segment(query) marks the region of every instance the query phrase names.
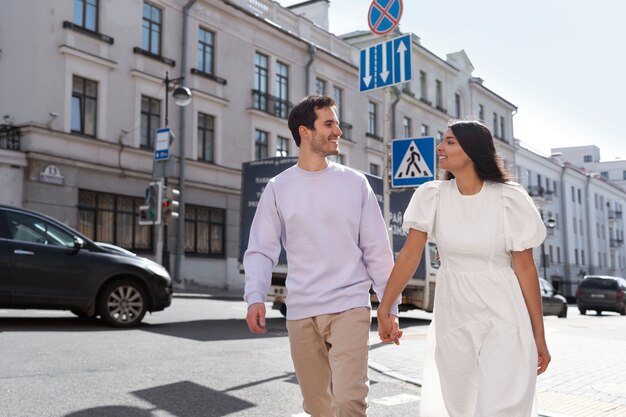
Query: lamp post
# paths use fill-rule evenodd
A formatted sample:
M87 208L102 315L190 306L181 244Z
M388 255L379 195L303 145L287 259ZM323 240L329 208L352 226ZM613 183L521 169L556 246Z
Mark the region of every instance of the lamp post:
M541 246L542 265L543 269L543 278L548 280L547 273L547 266L545 250L545 239ZM556 226L556 220L553 218L549 218L543 221L547 229L547 236L552 236L554 229ZM542 221L543 219L543 209L541 213ZM552 283L551 280L548 281Z
M172 79L169 78L169 72L166 71L164 82L165 86L165 127L169 129L169 96L170 84L177 85L172 92L176 105L183 107L188 105L192 99L192 94L190 89L182 84L184 76ZM156 258L161 260L161 264L169 271L169 254L167 234L168 232L168 226L163 220L159 226L157 237L157 243ZM168 179L165 168L163 170L163 186L167 187L168 183ZM184 154L178 157L184 158Z

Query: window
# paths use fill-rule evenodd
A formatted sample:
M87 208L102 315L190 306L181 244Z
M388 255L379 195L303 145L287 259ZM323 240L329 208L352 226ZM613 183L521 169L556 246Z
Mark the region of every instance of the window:
M485 118L484 111L484 105L480 104L479 105L479 120L484 122Z
M443 107L443 90L442 83L440 80L436 80L436 104L437 108L442 109Z
M268 157L268 133L257 129L255 132L255 159L262 159Z
M330 160L339 164L345 165L345 159L344 155L340 154L336 155L333 155L329 156L329 160Z
M592 162L592 155L584 155L583 160L586 163Z
M138 216L139 206L144 204L143 198L138 198L84 190L79 190L78 213L78 223L77 230L94 241L100 241L114 244L130 250L151 251L153 246L152 237L152 226L147 227L138 225Z
M368 127L367 132L368 134L376 136L377 134L377 104L370 101L368 104Z
M505 137L504 117L502 116L500 116L500 137L503 138Z
M80 77L73 76L72 103L71 130L77 133L92 136L96 135L97 92L97 82Z
M561 261L561 252L560 247L557 247L557 261L560 265Z
M288 105L288 89L289 69L287 65L281 62L277 62L276 81L276 93L278 100L276 110L276 116L287 119L289 110Z
M623 179L626 179L626 170L624 170L623 173Z
M379 164L371 163L369 165L369 170L370 174L377 176L380 176L380 166Z
M410 138L412 133L412 123L411 119L405 116L403 119L403 123L404 135L405 138Z
M254 103L254 108L260 110L267 111L268 105L267 101L268 87L268 57L260 53L256 53L255 58L255 69L254 88L256 93Z
M423 100L427 100L428 93L427 90L427 76L425 72L420 70L420 98Z
M161 55L161 34L162 14L161 9L147 2L143 2L143 7L142 43L142 49L147 51L156 55Z
M98 0L74 0L74 8L73 23L85 29L97 32L98 14Z
M421 128L420 133L422 137L427 136L428 136L429 132L429 126L425 124L421 124Z
M289 144L290 140L289 139L284 137L278 136L277 139L276 156L279 157L287 157L289 154Z
M214 116L201 113L198 113L198 160L209 162L214 162L214 143L215 125Z
M578 249L576 249L574 250L575 256L575 265L579 265L579 256Z
M609 180L607 179L609 179L609 175L608 171L602 171L600 174L601 178Z
M213 75L214 71L214 33L203 28L199 28L198 38L197 65L200 72Z
M493 115L493 131L494 135L496 138L500 137L498 129L498 114L494 112Z
M5 212L7 221L9 226L10 239L17 241L26 242L44 245L55 246L70 248L74 247L74 236L52 224L42 219L27 214L14 212L9 210Z
M549 255L550 263L553 264L554 264L554 260L553 247L551 244L549 247Z
M577 221L575 217L573 219L573 230L574 234L577 234Z
M154 143L153 141L156 130L160 124L160 110L161 104L160 100L154 99L146 96L142 96L141 103L141 109L140 146L146 148L154 148Z
M582 204L581 191L581 189L577 189L577 193L578 203L581 204Z
M553 181L553 187L554 195L557 196L558 196L557 186L557 182L555 181Z
M574 186L571 186L571 194L572 202L575 202L575 190Z
M319 95L325 95L326 93L326 81L322 79L318 78L316 78L316 94Z
M455 93L455 117L457 118L461 118L461 96L457 93Z
M340 121L342 121L343 117L343 89L340 88L334 85L333 90L333 98L336 104L336 110L337 116Z
M225 257L225 220L226 214L224 209L203 207L185 204L185 254Z
M444 133L442 131L438 131L437 133L437 137L436 138L437 144L441 143L443 138Z

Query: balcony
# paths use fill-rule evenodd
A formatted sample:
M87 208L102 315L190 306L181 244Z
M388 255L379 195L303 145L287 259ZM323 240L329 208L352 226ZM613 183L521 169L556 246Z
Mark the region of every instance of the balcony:
M622 219L622 212L617 210L608 210L608 220L611 221L617 221L621 219Z
M252 108L286 120L293 106L290 102L278 98L257 90L252 90Z
M340 124L340 128L343 132L341 138L347 140L352 141L352 131L353 125L350 124L346 122L341 121Z
M623 239L615 239L611 238L609 242L610 246L611 249L619 248L623 246Z
M21 133L19 127L9 125L5 124L0 124L0 149L20 151L20 141Z

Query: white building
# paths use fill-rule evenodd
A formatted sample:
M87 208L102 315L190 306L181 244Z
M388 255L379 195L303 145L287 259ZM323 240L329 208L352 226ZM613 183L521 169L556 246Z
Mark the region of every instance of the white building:
M329 0L308 1L286 9L270 0L46 0L45 5L35 0L0 2L0 116L0 181L3 191L0 202L36 209L61 220L95 240L111 242L152 258L155 252L155 234L152 226L138 226L137 215L147 184L153 179L154 129L164 126L166 113L176 139L170 150L173 170L168 182L180 188L184 209L180 218L168 226L166 262L180 289L199 290L209 287L242 288L243 281L238 269L241 163L262 157L298 155L285 121L290 107L307 94L323 93L336 98L344 132L339 162L381 176L384 150L383 90L358 93L359 48L381 41L369 32L355 32L340 37L327 32ZM413 80L393 90L390 97L391 137L441 136L451 118L479 117L492 129L500 151L509 165L519 164L524 184L531 189L549 178L546 190L556 189L558 199L571 187L595 193L618 212L624 204L624 193L607 183L523 149L514 141L513 118L516 106L483 85L464 51L448 54L444 60L425 48L417 36L412 34ZM573 242L561 221L573 217L584 222L592 215L605 235L623 240L623 226L594 210L564 201L546 209L558 219L556 232L546 243L551 259L547 276L574 285L577 254L588 263L579 265L581 270L610 269L617 271L624 267L623 246L610 249L611 238L590 242L592 233ZM172 80L182 76L194 95L188 107L166 106L165 74ZM597 258L604 266L593 269Z
M626 189L626 160L618 159L607 161L601 161L600 150L596 145L588 145L586 146L552 148L551 151L554 154L560 154L564 160L576 166L581 167L590 172L596 173L602 178L610 181Z

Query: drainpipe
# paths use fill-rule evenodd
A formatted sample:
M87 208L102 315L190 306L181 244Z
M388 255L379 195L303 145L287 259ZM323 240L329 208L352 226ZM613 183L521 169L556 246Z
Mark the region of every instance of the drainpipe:
M308 53L309 51L309 60L306 65L305 68L305 93L307 97L310 93L310 77L311 67L314 61L316 53L316 48L314 44L309 44Z
M181 284L182 289L185 287L185 281L181 274L181 264L183 260L183 256L185 237L185 156L186 152L185 147L186 117L186 106L179 106L179 113L180 126L179 133L179 189L180 193L179 198L179 213L177 225L176 253L175 260L174 279ZM181 62L181 76L185 76L187 72L187 56L188 34L188 21L189 17L188 12L197 0L189 0L183 9L182 41Z
M567 167L563 164L560 178L561 188L561 214L562 212L561 224L563 228L563 243L564 247L563 260L565 264L564 273L564 282L567 286L567 291L566 296L571 297L572 293L571 289L573 285L572 272L572 268L570 263L569 248L568 218L567 209L567 190L565 180L565 172Z
M392 102L391 107L391 134L392 138L396 138L396 106L400 99L400 92L398 88L394 86L392 89L393 93L396 97L394 101Z
M591 176L587 174L585 189L586 204L585 205L586 212L585 219L585 223L583 223L587 225L586 237L587 235L588 255L588 274L594 274L593 265L593 261L594 251L592 247L593 242L592 235L592 230L593 226L591 222L590 200L591 198L590 186Z

